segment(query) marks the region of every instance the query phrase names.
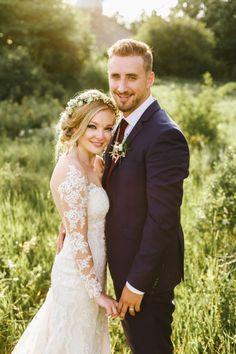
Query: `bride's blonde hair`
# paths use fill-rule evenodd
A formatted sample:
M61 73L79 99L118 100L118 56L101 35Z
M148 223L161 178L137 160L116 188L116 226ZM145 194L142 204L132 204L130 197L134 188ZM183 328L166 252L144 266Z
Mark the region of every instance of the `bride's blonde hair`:
M83 135L89 123L94 116L100 111L109 109L114 115L114 119L119 116L119 112L112 99L100 91L95 89L93 90L88 90L76 95L70 100L68 102L64 112L61 113L59 121L57 125L57 132L56 155L57 160L61 154L70 150L70 148L76 144L81 136Z

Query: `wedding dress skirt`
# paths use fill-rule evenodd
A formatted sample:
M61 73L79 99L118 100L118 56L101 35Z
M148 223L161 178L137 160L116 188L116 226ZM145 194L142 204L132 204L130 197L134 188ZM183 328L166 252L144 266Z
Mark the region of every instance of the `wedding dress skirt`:
M107 318L104 310L95 303L93 299L89 297L88 292L78 271L78 266L71 248L70 242L67 236L64 242L63 250L56 256L53 266L51 276L51 285L44 303L26 329L15 348L12 354L111 354L110 347ZM87 196L88 230L88 242L92 254L96 276L100 283L104 288L105 284L106 251L105 249L104 228L105 216L108 210L109 204L106 192L100 187L90 183L87 187L88 191Z

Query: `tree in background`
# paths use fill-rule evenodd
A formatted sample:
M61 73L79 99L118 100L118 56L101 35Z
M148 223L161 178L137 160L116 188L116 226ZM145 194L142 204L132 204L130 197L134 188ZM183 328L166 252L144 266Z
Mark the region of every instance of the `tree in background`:
M215 53L215 57L222 65L218 67L223 72L217 72L218 76L226 76L236 78L236 35L235 37L236 29L236 0L179 0L177 5L173 13L175 15L179 15L183 14L200 21L206 24L207 28L209 28L214 32L216 40Z
M2 75L0 77L1 82L0 99L4 99L7 94L18 100L26 94L28 94L29 89L48 87L50 82L52 87L61 85L65 88L78 90L80 79L80 75L86 60L90 54L90 46L92 42L92 38L89 32L85 19L72 12L69 7L64 4L62 0L48 0L46 3L38 0L14 0L8 1L4 0L0 0L0 41L1 45L0 50L1 60L0 62ZM17 77L18 90L12 84ZM10 92L3 88L11 87ZM42 80L48 83L42 84Z
M169 21L165 20L153 13L141 26L136 34L138 39L148 43L154 49L154 70L158 73L166 75L171 75L185 77L199 77L206 71L211 71L213 64L213 55L212 55L215 42L213 33L202 23L190 18L173 18Z

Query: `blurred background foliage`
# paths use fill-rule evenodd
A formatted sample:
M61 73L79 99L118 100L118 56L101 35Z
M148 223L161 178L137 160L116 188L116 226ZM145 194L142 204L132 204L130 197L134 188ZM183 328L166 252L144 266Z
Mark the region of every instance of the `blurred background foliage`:
M0 69L1 75L0 80L1 84L0 99L4 99L10 96L12 99L20 101L23 96L37 92L42 95L48 90L54 97L61 97L64 89L77 90L80 85L80 75L89 56L92 39L86 24L86 18L71 10L69 6L64 5L62 1L56 0L50 0L46 2L25 0L23 2L19 0L4 1L0 0L1 45L0 50L1 60Z
M101 29L99 47L95 46L99 36L99 29L91 20L96 15L101 27L108 21L108 17L73 8L61 0L50 0L46 2L26 0L0 0L0 100L11 98L20 102L23 96L37 93L43 97L46 92L57 98L68 97L71 93L85 87L95 87L107 89L104 66L106 59L104 55L108 39L117 18L113 17L113 26L110 18L107 30ZM130 36L146 41L155 50L154 69L157 74L163 76L176 76L186 78L199 78L208 70L216 79L229 80L236 79L236 41L235 37L236 29L236 3L232 0L180 0L167 19L162 19L155 11L149 17L144 13L138 21L125 26L129 27L125 33Z
M235 290L235 272L236 198L235 194L236 146L235 138L236 132L236 60L236 2L232 0L180 0L168 18L163 19L154 11L149 17L144 13L138 21L126 25L118 15L108 19L100 13L76 9L59 0L38 1L22 0L0 0L0 230L0 354L8 354L29 321L42 303L50 283L50 271L54 255L59 220L49 193L49 180L54 164L54 138L55 124L68 98L78 91L88 88L97 88L108 92L106 60L106 49L117 34L124 35L146 41L154 50L154 68L157 78L152 92L166 111L180 126L189 142L191 153L190 175L185 184L182 219L186 238L186 273L185 282L176 288L176 310L174 318L173 340L176 354L191 354L212 353L227 354L236 352L235 328L236 324L233 297ZM119 321L110 323L113 353L128 354L129 350L125 342ZM108 288L112 295L111 281Z

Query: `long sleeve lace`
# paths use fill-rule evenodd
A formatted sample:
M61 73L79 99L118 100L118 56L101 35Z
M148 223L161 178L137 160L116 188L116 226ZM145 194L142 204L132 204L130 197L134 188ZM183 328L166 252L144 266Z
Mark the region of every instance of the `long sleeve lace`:
M81 278L83 281L90 298L96 297L101 293L102 289L101 285L96 277L93 265L93 260L87 237L87 192L88 182L84 175L74 166L70 165L64 181L60 184L58 188L63 215L63 221L66 228L67 236L69 238Z

